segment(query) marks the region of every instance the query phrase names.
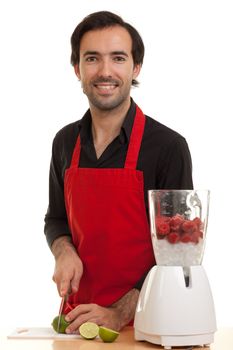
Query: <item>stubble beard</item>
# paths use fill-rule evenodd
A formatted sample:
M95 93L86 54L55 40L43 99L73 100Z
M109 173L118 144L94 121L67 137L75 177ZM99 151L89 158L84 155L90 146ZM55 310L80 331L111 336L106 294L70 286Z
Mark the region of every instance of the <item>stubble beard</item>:
M116 96L99 96L96 94L90 89L84 85L83 87L83 91L86 95L89 101L89 104L102 111L110 111L117 108L125 103L128 99L130 95L130 93L131 85L126 87Z
M123 95L121 95L116 98L112 99L113 100L104 101L104 98L100 99L98 97L91 95L89 95L88 98L90 105L92 105L96 108L103 111L110 111L117 108L123 104L128 98L128 94L127 96Z

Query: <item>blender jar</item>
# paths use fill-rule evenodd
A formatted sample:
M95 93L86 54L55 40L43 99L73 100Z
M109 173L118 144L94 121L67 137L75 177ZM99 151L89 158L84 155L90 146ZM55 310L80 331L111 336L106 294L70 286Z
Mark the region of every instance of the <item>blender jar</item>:
M203 257L207 225L209 205L209 196L210 194L208 190L148 190L149 202L149 211L153 248L157 265L170 266L187 266L200 265Z

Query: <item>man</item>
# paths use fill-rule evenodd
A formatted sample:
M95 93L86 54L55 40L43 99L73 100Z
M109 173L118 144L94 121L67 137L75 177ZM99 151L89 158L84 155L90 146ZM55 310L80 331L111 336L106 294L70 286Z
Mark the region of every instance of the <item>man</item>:
M143 62L144 46L141 37L135 29L113 13L104 11L90 14L77 26L71 38L72 51L71 62L88 100L90 108L82 119L67 126L58 132L54 140L50 173L50 194L49 205L45 220L45 233L55 259L55 269L53 278L57 286L60 296L69 296L64 310L67 320L71 322L67 329L67 333L75 333L83 322L92 321L109 328L119 330L133 320L140 288L147 273L155 263L149 230L147 194L148 189L192 189L191 158L186 141L181 135L143 114L141 110L130 97L131 85L138 85L137 79Z

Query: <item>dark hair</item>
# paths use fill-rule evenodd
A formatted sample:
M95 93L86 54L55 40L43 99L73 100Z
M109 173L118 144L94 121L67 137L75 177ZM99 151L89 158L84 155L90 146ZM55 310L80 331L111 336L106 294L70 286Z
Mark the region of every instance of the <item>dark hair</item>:
M135 28L128 23L124 22L122 18L115 14L107 11L100 11L91 14L84 18L78 25L75 29L71 37L71 46L72 50L71 57L71 63L73 66L79 63L80 59L80 43L83 36L86 32L93 30L101 29L118 25L126 29L130 35L132 40L132 53L134 65L138 64L142 65L144 56L144 45L141 37ZM132 85L137 86L138 82L134 79L132 81Z

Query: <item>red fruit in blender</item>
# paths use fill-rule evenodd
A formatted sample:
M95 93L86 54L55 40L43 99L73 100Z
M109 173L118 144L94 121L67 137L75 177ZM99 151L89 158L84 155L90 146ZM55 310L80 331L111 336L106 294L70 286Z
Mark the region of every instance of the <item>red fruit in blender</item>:
M191 235L188 233L186 233L182 235L180 239L181 242L186 243L191 242Z
M176 232L172 232L167 235L167 239L171 244L175 244L175 243L179 242L180 238L178 233Z
M199 242L200 232L199 231L194 231L190 236L191 243L192 242L197 244Z
M187 233L195 231L197 228L197 226L195 222L189 220L185 220L182 224L182 230Z
M170 227L168 223L164 222L160 223L157 226L157 233L160 235L165 235L169 234L170 230Z
M202 222L200 218L198 217L195 218L191 221L196 224L198 230L201 228Z
M203 238L203 232L201 231L197 231L193 233L195 234L199 237L197 238Z
M170 227L172 231L179 231L179 230L181 226L184 221L183 217L180 215L179 214L175 215L175 216L171 218L170 223Z

